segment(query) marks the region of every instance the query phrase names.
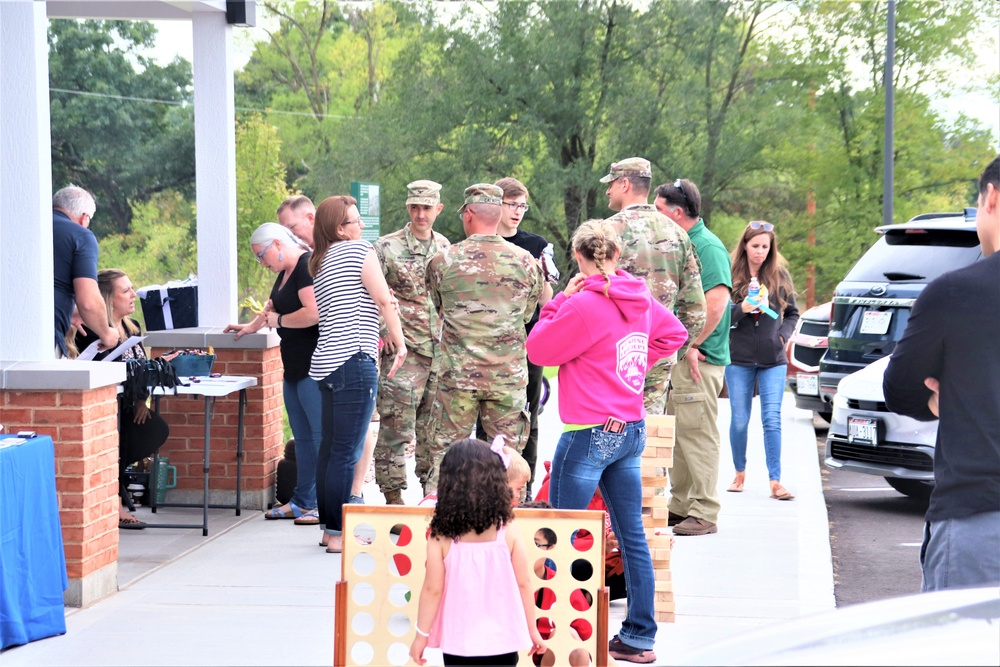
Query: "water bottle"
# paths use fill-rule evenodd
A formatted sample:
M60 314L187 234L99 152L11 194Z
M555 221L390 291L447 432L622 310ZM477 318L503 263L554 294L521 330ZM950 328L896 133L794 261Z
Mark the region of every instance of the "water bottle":
M752 276L749 283L747 298L750 299L759 299L760 291L760 286L756 276ZM755 308L751 313L759 313L761 312L759 308Z

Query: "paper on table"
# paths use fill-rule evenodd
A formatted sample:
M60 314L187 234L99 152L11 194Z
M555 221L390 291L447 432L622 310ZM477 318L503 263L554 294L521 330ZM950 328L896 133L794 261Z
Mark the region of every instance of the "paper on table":
M100 340L96 340L79 354L76 359L80 361L88 361L93 359L99 351Z
M144 340L146 336L131 336L123 343L122 343L109 354L103 361L113 361L117 359L126 351Z

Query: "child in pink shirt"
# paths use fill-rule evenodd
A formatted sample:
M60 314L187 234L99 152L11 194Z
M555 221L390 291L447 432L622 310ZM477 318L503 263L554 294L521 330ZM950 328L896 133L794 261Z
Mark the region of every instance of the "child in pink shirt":
M502 458L481 440L467 439L449 445L440 465L438 497L427 546L426 574L419 601L414 640L410 648L410 657L421 666L427 663L422 654L427 646L442 649L445 665L466 665L473 656L478 664L517 665L519 650L530 649L529 654L545 653L546 647L535 625L535 610L526 551L519 530L506 530L513 519L512 494ZM484 599L490 601L490 613L480 613Z

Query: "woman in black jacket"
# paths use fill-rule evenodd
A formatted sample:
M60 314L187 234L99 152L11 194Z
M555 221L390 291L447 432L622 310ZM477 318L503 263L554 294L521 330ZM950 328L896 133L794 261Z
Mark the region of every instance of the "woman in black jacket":
M730 342L731 363L725 373L731 408L730 440L736 473L729 492L742 492L745 478L747 435L755 384L759 389L766 458L772 498L790 501L794 496L780 484L781 424L781 408L786 372L785 343L791 335L799 318L791 276L785 267L786 262L779 252L773 224L761 221L752 221L747 226L732 253L732 292ZM748 293L756 278L760 291L758 299L748 298ZM759 304L768 304L769 308L762 310Z

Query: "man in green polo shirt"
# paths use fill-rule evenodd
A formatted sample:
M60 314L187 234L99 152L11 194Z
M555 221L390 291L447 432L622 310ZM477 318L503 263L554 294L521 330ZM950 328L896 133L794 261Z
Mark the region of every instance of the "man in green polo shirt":
M702 266L701 278L706 300L706 325L673 369L666 413L676 415L676 435L673 466L670 472L671 496L668 507L669 521L675 535L701 535L716 533L720 504L717 491L720 449L720 435L717 423L719 395L723 385L725 368L730 362L729 339L730 318L729 305L732 282L730 256L722 242L707 227L700 217L701 199L698 188L690 180L678 179L656 188L654 206L688 233Z

